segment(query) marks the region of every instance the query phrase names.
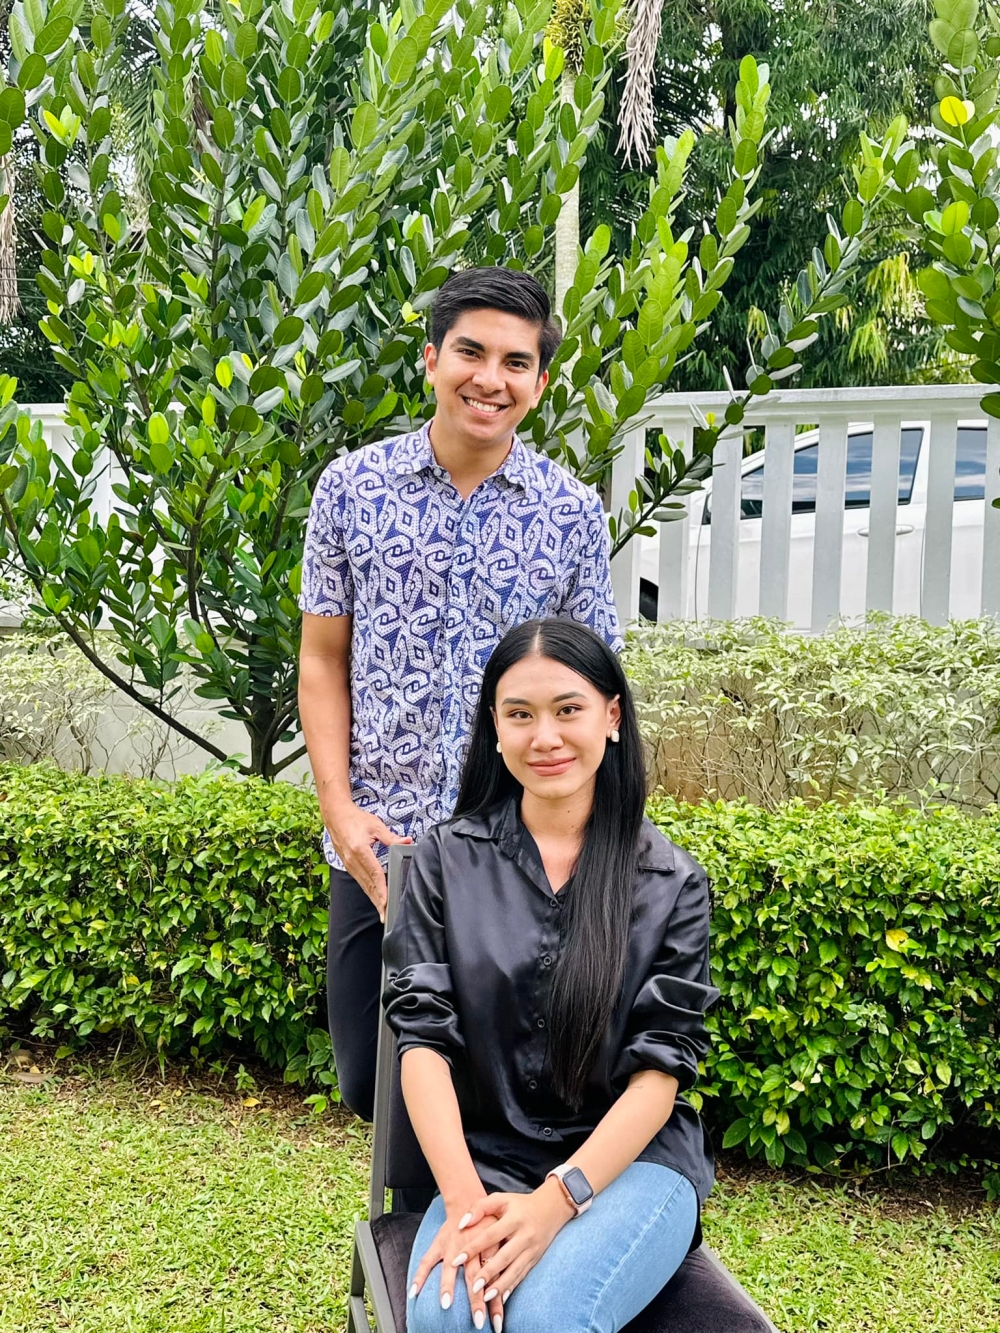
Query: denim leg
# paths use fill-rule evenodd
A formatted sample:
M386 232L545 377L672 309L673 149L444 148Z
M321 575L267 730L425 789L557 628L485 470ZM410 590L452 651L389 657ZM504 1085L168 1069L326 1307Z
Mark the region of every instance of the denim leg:
M537 1266L514 1291L506 1307L504 1324L516 1333L617 1333L649 1304L684 1261L694 1234L698 1208L696 1192L689 1181L666 1166L637 1161L595 1198L592 1208L563 1227Z
M440 1285L442 1267L439 1263L431 1272L417 1297L407 1299L407 1333L475 1333L463 1269L459 1271L456 1278L453 1306L448 1310L442 1310L440 1304ZM441 1197L437 1194L424 1217L414 1242L408 1270L407 1283L408 1289L421 1259L426 1252L445 1219L445 1210Z

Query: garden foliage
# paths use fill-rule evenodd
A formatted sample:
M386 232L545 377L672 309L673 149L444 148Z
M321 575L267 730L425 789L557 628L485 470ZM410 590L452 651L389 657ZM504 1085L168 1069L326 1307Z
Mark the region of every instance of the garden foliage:
M828 1166L857 1159L885 1164L982 1150L1000 1107L1000 1054L995 1032L1000 965L1000 819L943 808L926 815L899 806L790 804L773 813L742 804L683 806L662 798L649 807L656 822L703 863L715 884L713 972L723 998L710 1018L715 1038L698 1095L720 1136L776 1163ZM26 1023L42 1035L110 1033L134 1036L166 1055L212 1057L235 1042L294 1079L333 1086L322 1000L326 922L326 877L318 845L319 819L312 794L292 786L218 776L183 780L171 787L121 779L81 779L48 768L0 768L0 1021Z
M932 172L925 171L915 149L900 154L893 167L894 199L909 215L916 237L933 261L917 275L928 319L945 330L947 344L964 356L973 358L970 372L979 382L997 387L983 397L982 406L989 415L1000 417L1000 153L996 137L1000 121L1000 11L977 0L936 0L928 32L942 67L933 85L937 100L931 110Z
M701 626L680 622L643 625L629 633L624 659L633 686L654 785L684 800L743 798L770 809L795 796L815 803L854 796L874 800L898 795L922 802L945 801L974 810L995 803L1000 795L1000 629L992 618L933 627L916 618L870 615L865 628L840 627L821 635L795 634L776 622L757 619Z
M15 0L9 20L11 67L0 79L0 149L28 124L41 143L45 246L38 281L48 303L41 327L72 384L68 398L69 456L56 457L16 408L14 383L0 376L0 537L34 586L38 603L103 671L94 633L107 626L116 638L115 683L221 762L231 757L183 725L174 706L179 670L189 665L201 692L247 728L250 756L242 771L274 775L296 756L275 751L296 737L297 590L304 518L315 479L332 456L424 420L431 410L423 380L424 312L451 269L476 259L537 267L601 119L610 48L618 41L619 0L592 0L571 101L559 96L565 53L543 40L549 5L517 0L496 9L484 0L407 0L389 13L334 0L226 0L208 12L202 0L166 0L157 7L149 216L129 211L117 172L111 103L132 20L123 0ZM694 136L688 131L658 148L645 208L627 251L612 253L610 227L598 225L580 249L560 314L566 335L545 397L523 433L590 483L603 483L625 432L643 426L646 405L708 325L760 203L753 194L767 138L767 73L748 55L739 67L717 207L699 230L674 225ZM751 357L728 419L738 424L747 401L794 373L822 318L840 308L906 131L900 119L855 167L855 190L800 277L795 310L785 301ZM679 511L669 500L709 471L707 452L690 461L661 438L625 509L609 516L615 546ZM94 498L110 478L115 499L109 517ZM709 452L722 422L701 437Z
M650 807L655 822L704 866L713 884L713 977L723 996L710 1021L714 1038L701 1091L710 1119L725 1129L724 1146L743 1145L751 1157L763 1153L769 1163L827 1166L856 1157L875 1165L926 1158L937 1149L957 1159L1000 1150L1000 1045L996 1028L1000 987L1000 813L971 817L945 805L923 813L902 805L829 804L811 808L794 801L771 813L746 804L683 806L663 798Z

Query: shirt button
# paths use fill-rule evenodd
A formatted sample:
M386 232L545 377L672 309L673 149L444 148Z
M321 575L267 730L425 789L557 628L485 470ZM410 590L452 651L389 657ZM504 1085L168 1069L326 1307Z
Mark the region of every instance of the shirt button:
M546 1019L539 1017L536 1022L536 1027L540 1030L545 1029L546 1025Z
M531 1078L528 1082L529 1089L533 1091L537 1089L538 1085L537 1080Z
M552 1128L547 1126L542 1129L543 1136L547 1137L551 1137L553 1133Z
M552 960L551 955L544 955L541 960L543 967L547 967L551 966Z

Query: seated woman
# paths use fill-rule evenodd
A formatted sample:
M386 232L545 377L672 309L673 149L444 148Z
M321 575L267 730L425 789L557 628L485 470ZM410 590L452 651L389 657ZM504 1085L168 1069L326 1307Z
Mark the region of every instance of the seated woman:
M396 922L384 944L389 977L384 1004L401 1053L402 1089L413 1126L440 1191L422 1222L411 1254L407 1316L409 1333L464 1333L470 1326L522 1333L615 1333L657 1295L699 1239L699 1207L713 1183L713 1160L697 1114L679 1095L694 1084L707 1041L702 1014L718 995L708 981L709 902L705 873L644 818L645 779L640 739L626 679L614 654L589 629L565 619L525 623L505 634L486 667L455 817L432 830L416 848Z

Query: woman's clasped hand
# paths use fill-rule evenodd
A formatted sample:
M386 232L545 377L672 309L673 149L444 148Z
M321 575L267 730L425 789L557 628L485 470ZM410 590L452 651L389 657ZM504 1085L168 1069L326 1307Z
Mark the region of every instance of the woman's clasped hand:
M418 1268L408 1295L415 1297L438 1262L442 1264L440 1291L442 1309L451 1307L459 1269L463 1270L475 1327L483 1328L489 1315L496 1333L503 1327L503 1306L513 1291L538 1262L563 1226L576 1214L556 1180L549 1180L529 1194L509 1193L482 1194L460 1217L451 1209Z

